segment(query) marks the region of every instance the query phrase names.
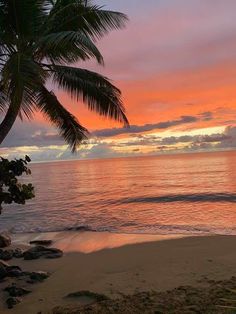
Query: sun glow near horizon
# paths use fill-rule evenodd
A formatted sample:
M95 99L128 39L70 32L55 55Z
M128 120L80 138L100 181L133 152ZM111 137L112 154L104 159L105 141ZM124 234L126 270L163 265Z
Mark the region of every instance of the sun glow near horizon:
M96 158L145 155L172 152L206 151L236 148L236 44L235 40L236 30L235 12L236 2L229 0L225 3L218 1L212 7L212 1L181 0L177 2L168 0L150 1L149 6L139 0L132 1L98 0L99 4L104 4L109 9L122 11L129 16L130 21L124 30L113 32L103 38L98 44L105 60L105 68L98 66L92 61L77 66L97 71L109 77L121 89L126 110L131 126L127 131L114 122L91 113L79 102L73 100L61 90L55 90L61 102L92 132L87 144L80 147L77 156L72 156L64 143L59 137L57 131L53 128L38 113L34 122L22 124L19 120L0 149L1 155L11 157L18 156L27 152L36 160L86 158Z

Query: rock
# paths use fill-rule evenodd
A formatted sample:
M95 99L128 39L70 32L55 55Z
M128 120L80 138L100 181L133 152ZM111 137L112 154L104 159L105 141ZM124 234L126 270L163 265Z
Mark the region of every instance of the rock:
M23 271L22 274L22 276L30 276L31 274L31 272L27 271Z
M11 266L3 261L0 261L0 279L4 279L6 277L18 277L23 275L23 273L20 267L18 266Z
M60 250L56 248L47 248L43 246L36 246L34 247L29 249L23 253L23 256L25 260L28 260L37 259L41 257L52 258L58 258L62 256L63 254L64 253Z
M65 297L70 298L77 298L86 297L91 299L97 302L108 300L110 299L106 296L107 295L95 293L87 290L81 290L83 291L72 292L74 293L70 293Z
M61 251L59 252L58 252L47 254L45 256L46 258L51 259L59 258L63 256L63 252Z
M23 256L23 250L19 248L16 248L13 252L13 257L18 258L22 258Z
M23 258L26 260L31 260L40 258L42 255L40 252L32 251L31 250L31 249L28 250L23 253Z
M25 288L18 287L14 284L12 284L12 285L5 288L4 291L7 291L11 297L17 297L25 295L30 293L32 291L28 290L24 289Z
M5 266L8 272L12 271L13 270L17 270L22 271L20 267L16 265L16 267L14 264L14 266L6 264Z
M4 266L5 268L10 266L6 261L0 260L0 265Z
M4 262L0 261L0 280L4 279L7 275L6 264Z
M0 233L0 248L3 248L9 246L11 243L11 238L7 235L2 233L1 235Z
M32 282L31 283L37 282L41 282L49 277L49 273L43 271L39 271L37 272L33 272L30 274L30 278Z
M7 305L9 309L11 309L16 305L21 302L21 299L20 299L16 297L11 297L7 299L6 302Z
M13 258L13 250L4 250L0 249L0 259L6 261L7 261Z
M23 273L20 267L18 266L7 266L6 269L8 278L9 277L19 277L23 275Z
M35 241L30 241L31 246L33 243L33 245L37 245L48 246L52 244L52 240L33 240Z
M7 273L8 278L9 277L18 277L23 276L23 272L16 269L14 269L10 271Z

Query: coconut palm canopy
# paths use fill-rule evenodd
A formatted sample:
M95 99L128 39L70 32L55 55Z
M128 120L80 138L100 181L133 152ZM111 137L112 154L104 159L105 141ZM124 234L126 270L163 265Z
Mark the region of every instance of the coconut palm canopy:
M122 102L120 90L113 85L107 78L97 73L75 66L79 62L95 58L99 64L104 65L103 58L95 43L110 30L124 27L127 20L126 15L118 12L108 11L90 1L80 0L0 0L0 108L0 112L3 117L0 127L0 145L3 141L19 115L22 120L24 116L30 119L37 110L43 113L59 130L61 135L74 151L81 142L87 138L88 132L71 113L66 110L52 91L48 89L47 83L50 79L57 87L65 91L77 100L82 100L90 110L95 111L99 114L116 120L128 127L128 122Z

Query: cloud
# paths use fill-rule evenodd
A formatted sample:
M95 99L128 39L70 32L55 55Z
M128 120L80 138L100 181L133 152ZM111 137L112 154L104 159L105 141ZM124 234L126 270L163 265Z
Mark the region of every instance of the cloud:
M187 135L176 137L174 136L165 138L158 142L164 145L175 145L181 143L188 143L193 142L197 144L204 143L214 143L223 142L231 139L231 137L225 134L214 134L210 135L198 135L190 136L192 135Z
M174 150L178 151L182 150L183 151L194 150L213 149L211 150L232 148L236 147L236 126L228 126L223 133L219 133L207 135L200 135L202 134L194 135L170 136L161 138L160 136L150 135L139 135L135 138L132 133L130 140L125 140L117 142L113 141L112 144L113 147L140 147L144 147L156 147L157 150L164 151Z
M54 145L63 145L65 144L63 140L59 135L57 130L52 127L41 125L39 123L23 122L17 121L10 133L5 140L1 146L6 148L10 147L33 146L42 147ZM182 116L177 119L161 122L153 124L137 125L133 125L129 128L117 128L103 129L95 131L91 133L91 141L94 136L100 138L105 138L112 137L117 135L126 134L130 134L133 136L137 136L138 133L142 136L141 132L145 132L157 130L163 130L178 126L194 123L200 121L204 121L208 120L213 119L213 114L210 112L204 112L194 116Z
M228 126L223 133L207 135L182 136L178 137L168 137L164 138L157 143L165 145L165 149L172 147L174 149L175 145L187 143L176 150L184 151L213 151L225 149L232 149L236 148L236 126Z
M225 138L220 141L216 146L216 148L224 148L222 149L231 148L236 148L236 126L227 126L224 133Z
M175 71L188 68L191 69L235 58L235 42L236 26L234 12L236 8L235 0L227 0L227 5L221 0L148 0L148 7L145 2L141 0L131 0L127 1L123 0L100 0L109 8L127 13L130 19L127 29L121 32L114 32L103 40L100 45L101 49L105 52L105 59L108 65L106 72L110 73L114 73L116 78L133 78L138 75L145 76L151 73L158 73L162 74L167 71ZM114 45L116 42L116 49L111 49Z
M209 121L213 119L213 113L208 111L206 112L204 112L198 115L203 118L201 119L204 121Z
M235 126L228 127L224 133L205 136L200 135L201 129L209 127L235 125L235 91L236 77L235 73L236 47L236 21L235 16L236 0L227 0L227 6L224 0L151 0L147 2L140 0L98 0L100 4L105 4L107 8L124 12L129 15L130 21L125 30L113 32L101 40L98 44L106 62L106 67L102 68L93 63L86 63L81 66L102 73L114 80L115 84L121 88L127 113L132 125L130 129L119 128L111 129L112 124L89 113L61 91L57 93L61 101L86 127L99 130L92 132L98 139L90 139L91 148L83 148L83 156L91 157L102 156L112 156L119 153L114 149L130 149L137 153L147 149L155 148L154 153L163 151L226 149L235 147ZM5 155L9 153L13 156L23 151L29 150L37 160L42 159L73 158L69 150L65 150L64 143L55 129L43 124L37 120L33 123L17 123L3 144L0 153ZM162 138L145 134L156 130L162 131L169 130L174 135ZM199 135L189 135L186 131L194 129L199 131ZM178 128L178 133L184 131L182 136L175 136L174 128ZM116 135L122 135L123 140L112 140ZM199 114L199 108L205 111Z
M156 130L162 130L177 126L194 123L200 121L206 121L213 119L213 116L211 112L205 112L195 116L190 116L184 115L182 116L178 119L161 122L153 124L147 124L139 126L137 125L131 125L130 128L121 128L105 129L94 131L92 134L98 137L110 137L129 133L133 134L151 131Z
M6 138L2 144L2 147L11 147L32 146L36 146L41 147L53 145L63 145L64 143L60 137L56 129L52 127L47 126L34 121L35 122L26 121L22 122L18 120L13 127L9 134Z
M13 158L29 154L33 161L47 161L54 160L77 159L85 159L108 158L120 157L139 156L152 155L170 153L205 151L212 151L236 148L236 126L229 126L225 128L224 132L215 134L205 135L198 134L196 135L169 136L163 137L145 134L144 135L138 134L136 138L134 136L123 139L108 141L105 139L93 139L89 141L88 145L81 146L77 154L73 155L67 147L62 145L40 146L28 146L4 148L0 149L0 155L10 158Z
M120 153L113 150L111 146L107 143L105 143L101 142L96 144L89 149L82 149L80 153L79 151L79 156L85 159L104 158L111 158L124 156L124 154L122 152Z

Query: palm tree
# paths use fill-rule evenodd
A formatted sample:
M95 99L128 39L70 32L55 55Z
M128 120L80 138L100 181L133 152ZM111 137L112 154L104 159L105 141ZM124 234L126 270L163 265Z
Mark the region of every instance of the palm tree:
M79 62L95 58L99 64L103 64L103 57L94 43L110 30L122 28L127 20L127 16L119 12L107 11L88 0L0 0L0 112L5 115L0 125L0 145L9 132L18 116L22 119L25 115L29 120L37 109L41 112L59 129L60 134L74 151L81 142L87 138L88 132L71 113L67 111L59 101L54 93L47 88L47 81L53 82L58 87L69 93L70 96L87 104L89 110L95 111L99 114L116 120L128 127L128 122L122 102L120 90L113 85L106 77L91 71L73 66Z

